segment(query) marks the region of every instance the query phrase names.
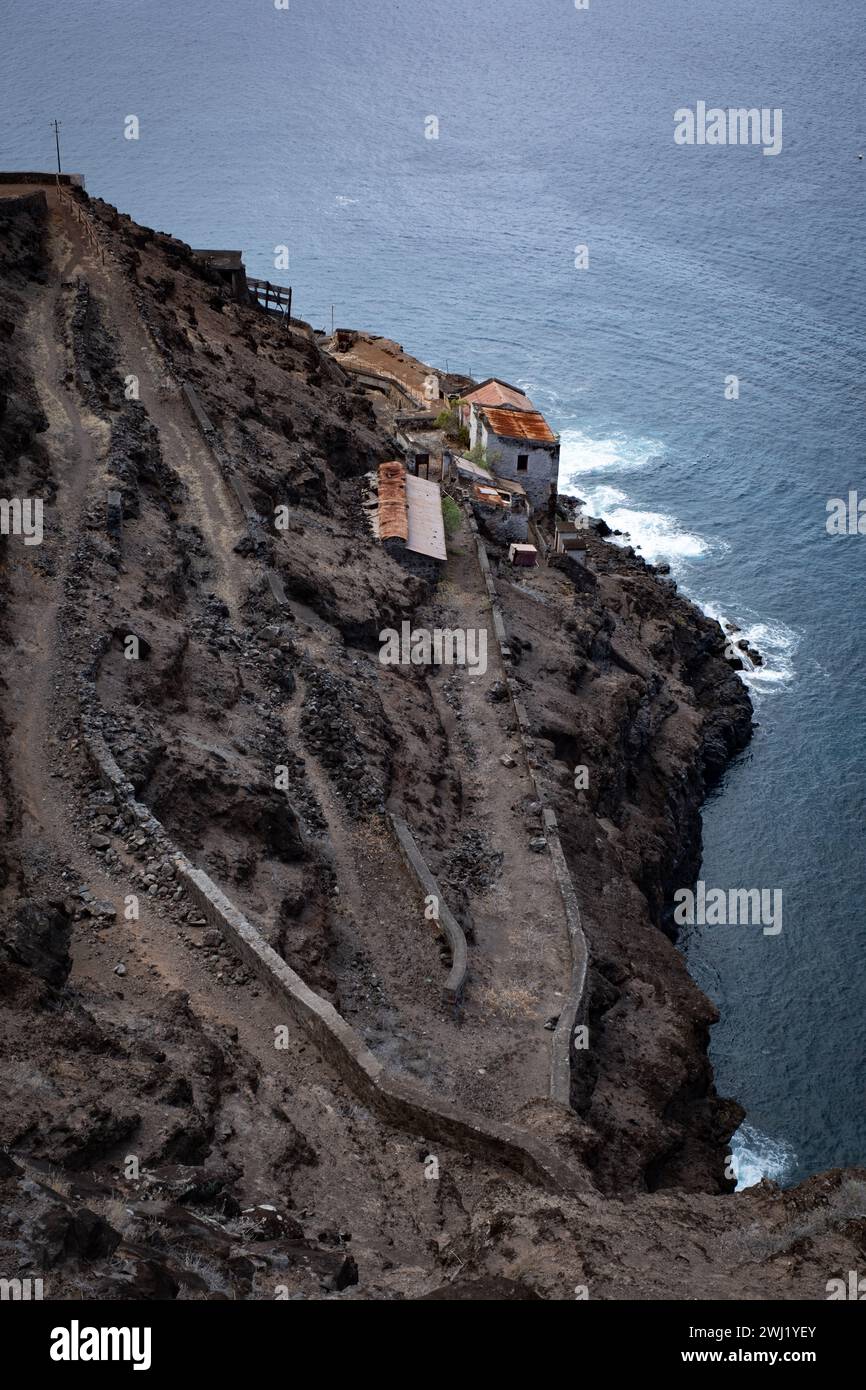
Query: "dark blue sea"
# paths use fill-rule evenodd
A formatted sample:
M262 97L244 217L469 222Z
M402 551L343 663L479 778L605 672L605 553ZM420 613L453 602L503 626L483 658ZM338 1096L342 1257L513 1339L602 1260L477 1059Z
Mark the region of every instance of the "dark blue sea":
M563 438L563 478L652 560L668 559L681 588L709 611L739 626L766 659L750 681L760 727L706 809L703 878L710 886L782 889L783 932L768 937L757 927L694 927L683 942L693 974L722 1009L711 1047L719 1090L739 1098L749 1115L736 1141L741 1186L766 1173L787 1183L831 1165L866 1162L864 1076L866 683L863 663L866 536L828 536L826 501L865 486L864 212L866 133L863 5L852 0L595 0L584 11L569 0L298 0L278 10L272 0L0 1L0 167L53 168L52 118L60 118L64 167L84 173L89 191L197 246L242 247L252 273L294 284L296 313L321 327L344 326L378 330L427 360L524 384ZM758 146L675 145L674 110L695 105L782 108L783 149L770 157ZM275 273L275 247L290 247L290 271ZM127 116L139 117L140 139L123 138ZM725 399L727 377L739 378L739 399ZM576 246L588 247L588 269L575 267Z

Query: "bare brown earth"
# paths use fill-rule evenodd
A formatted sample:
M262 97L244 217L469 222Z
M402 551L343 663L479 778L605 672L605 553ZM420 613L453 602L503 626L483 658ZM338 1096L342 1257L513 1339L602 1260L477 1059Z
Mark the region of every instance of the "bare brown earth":
M488 605L465 524L435 592L399 569L372 540L360 511L363 474L395 452L385 417L305 329L230 302L184 246L79 195L107 254L95 254L74 213L53 194L5 186L0 204L0 440L3 495L45 499L44 544L0 538L0 602L3 844L0 848L0 1271L44 1274L50 1298L401 1298L520 1286L546 1298L752 1298L823 1298L827 1280L864 1257L864 1173L835 1171L783 1194L768 1184L734 1197L724 1167L740 1107L716 1096L705 1049L714 1009L692 982L666 929L672 889L696 877L703 795L749 736L749 701L724 656L723 635L637 558L591 535L589 580L552 566L515 581L490 548L546 784L557 813L591 949L590 1045L569 1112L545 1100L552 1031L568 981L568 944L546 857L529 849L530 789L493 644L485 676L380 666L378 633L387 626L486 626ZM196 912L135 821L112 804L84 756L81 693L137 795L304 979L333 1002L393 1071L479 1112L546 1135L573 1169L580 1198L538 1189L496 1165L438 1144L432 1177L428 1143L375 1117ZM397 855L385 810L405 816L470 938L470 978L462 1009L441 1003L447 956ZM192 382L263 522L254 540L178 388ZM121 539L105 528L107 491L123 494ZM284 579L290 610L277 611L265 581L268 566ZM574 791L574 766L590 767L589 791ZM289 530L273 528L276 506L289 506ZM127 635L140 638L140 660L124 657ZM288 768L288 792L274 787L275 767Z

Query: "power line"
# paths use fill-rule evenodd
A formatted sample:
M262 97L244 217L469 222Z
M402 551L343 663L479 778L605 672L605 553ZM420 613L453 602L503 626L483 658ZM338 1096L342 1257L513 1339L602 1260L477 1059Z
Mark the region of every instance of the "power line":
M50 123L54 129L57 155L57 171L58 176L62 173L59 140L59 128L62 123L55 119Z

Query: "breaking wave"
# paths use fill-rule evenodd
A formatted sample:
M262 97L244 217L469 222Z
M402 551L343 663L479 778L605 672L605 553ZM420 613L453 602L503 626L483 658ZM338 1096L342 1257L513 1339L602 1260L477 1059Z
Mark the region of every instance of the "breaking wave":
M560 441L561 445L560 466L567 485L576 486L576 480L586 474L606 470L629 470L643 467L665 453L664 446L656 440L615 434L603 439L593 438L578 429L566 429L561 432Z
M736 630L729 635L736 641L744 639L761 654L763 664L740 671L740 675L754 694L769 693L786 688L795 678L794 657L801 642L801 634L780 621L770 622L740 615L738 619L724 613L714 602L701 602L700 606L706 615L717 620L727 633L727 623L734 623Z
M782 1186L793 1172L796 1161L796 1153L786 1141L772 1138L761 1133L745 1122L732 1138L731 1147L737 1191L753 1186L766 1177Z
M582 486L580 490L585 502L585 511L591 516L603 518L610 527L624 534L610 538L619 545L630 545L648 562L654 564L665 562L670 564L672 573L678 578L685 569L687 561L698 559L710 551L710 544L701 537L681 528L674 517L669 515L635 509L627 505L629 500L626 493L610 485L600 485L592 487Z

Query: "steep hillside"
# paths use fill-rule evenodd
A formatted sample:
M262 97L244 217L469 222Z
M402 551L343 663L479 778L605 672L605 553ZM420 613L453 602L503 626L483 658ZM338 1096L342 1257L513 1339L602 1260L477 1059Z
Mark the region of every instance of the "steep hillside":
M379 663L380 631L394 626L487 627L490 606L465 520L438 589L406 574L371 536L362 505L365 474L396 452L386 419L302 323L283 324L234 300L183 243L135 224L101 201L5 187L0 205L0 438L3 496L44 499L43 544L0 538L4 846L0 860L0 984L5 1065L0 1085L0 1241L22 1267L50 1270L48 1297L223 1297L421 1297L444 1285L496 1276L560 1299L584 1283L600 1298L730 1296L820 1297L830 1259L855 1268L863 1175L831 1174L794 1191L730 1196L725 1156L741 1110L715 1094L705 1047L714 1009L691 981L668 931L671 891L697 875L702 798L750 735L750 702L724 654L724 636L636 556L591 535L586 572L558 563L516 582L495 545L489 550L538 756L537 776L556 812L590 950L589 1049L575 1072L571 1110L548 1100L551 1038L569 981L568 943L505 679L494 653L484 676ZM532 1183L490 1143L432 1142L402 1111L376 1109L186 893L175 850L204 871L299 977L335 1008L407 1093L476 1116L481 1134L505 1123L555 1157L564 1182ZM450 956L401 857L389 813L404 818L468 938L469 980L459 1008L442 1003ZM114 788L94 768L93 747L104 747L122 771ZM575 765L589 766L588 790L574 791Z

